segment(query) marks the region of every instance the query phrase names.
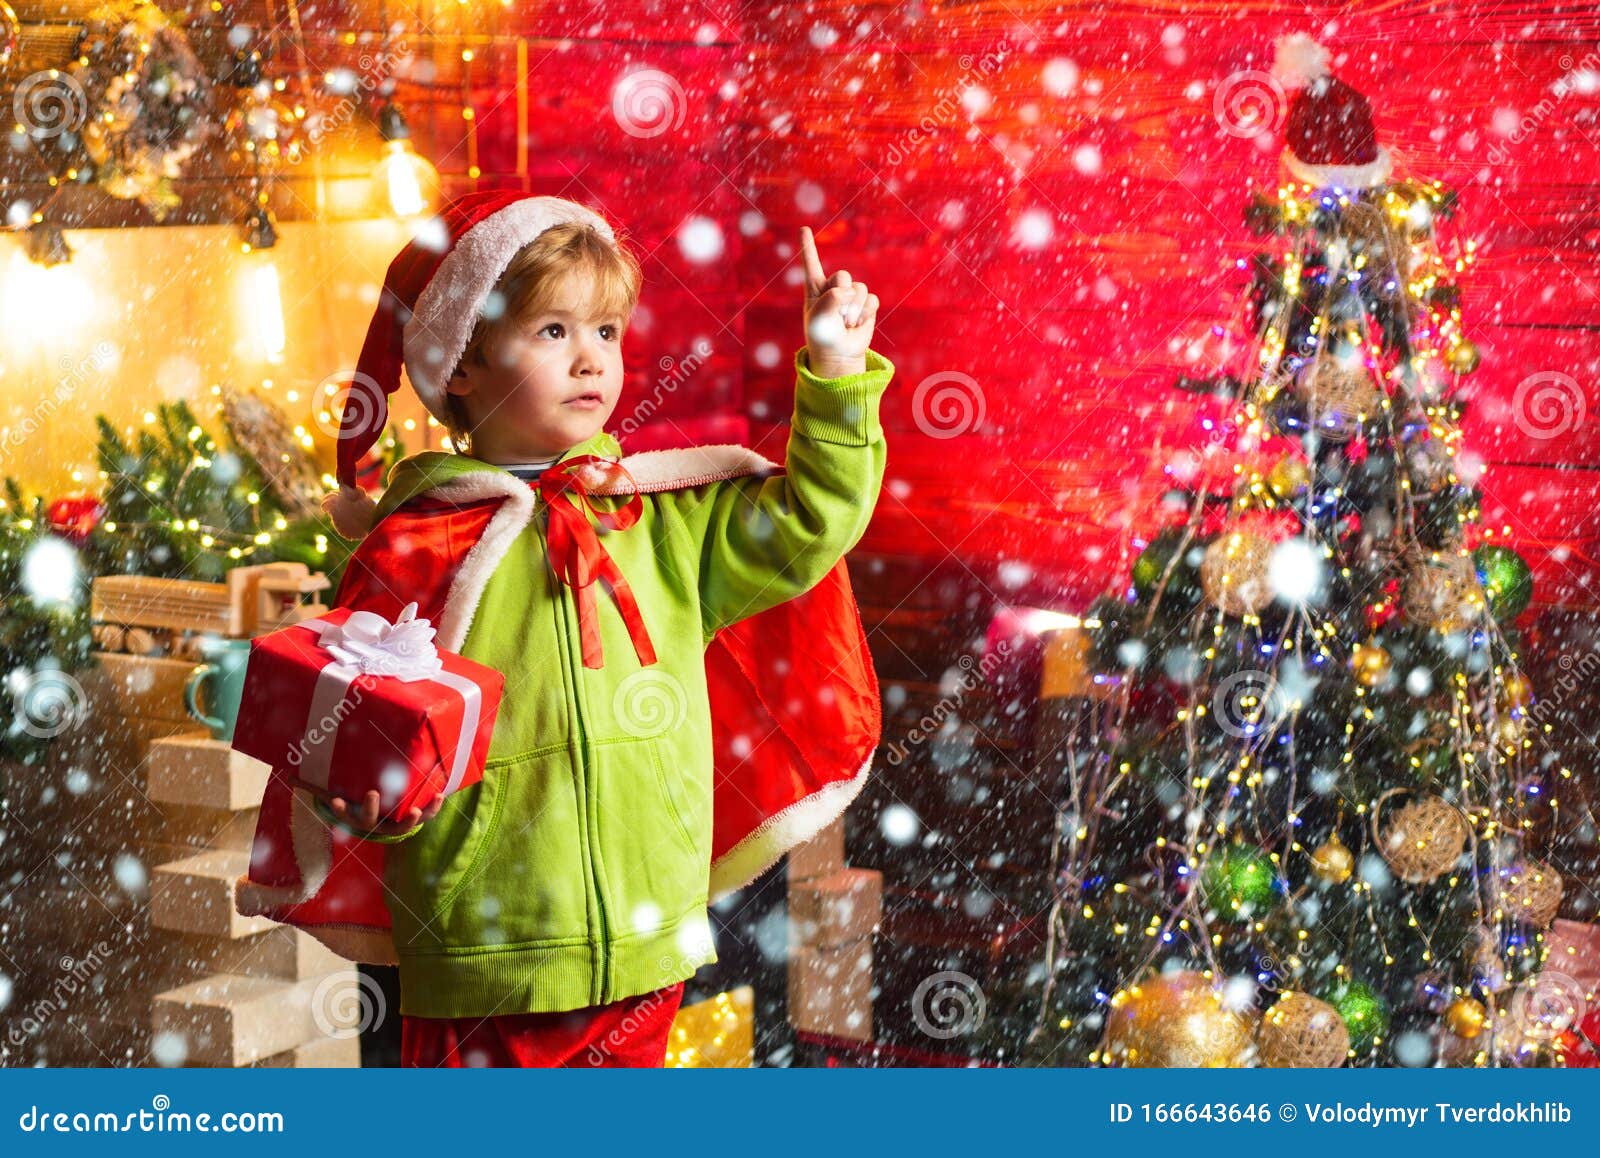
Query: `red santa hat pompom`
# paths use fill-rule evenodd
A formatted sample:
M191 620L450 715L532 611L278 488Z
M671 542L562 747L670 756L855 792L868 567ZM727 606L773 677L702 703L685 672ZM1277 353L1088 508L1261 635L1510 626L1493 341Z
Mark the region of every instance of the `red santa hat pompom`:
M1291 92L1286 125L1285 165L1294 177L1315 187L1369 188L1386 182L1392 170L1392 157L1377 141L1371 106L1365 96L1330 73L1328 50L1309 36L1299 32L1278 40L1272 75Z
M424 223L389 266L376 309L345 396L337 452L338 491L323 502L339 534L360 539L371 527L377 503L357 482L357 467L363 455L376 443L387 425L388 396L400 388L402 366L425 407L439 422L447 421L447 384L464 351L490 293L518 251L548 229L566 223L586 224L614 243L614 231L602 217L582 205L561 198L503 191L468 194L452 201Z

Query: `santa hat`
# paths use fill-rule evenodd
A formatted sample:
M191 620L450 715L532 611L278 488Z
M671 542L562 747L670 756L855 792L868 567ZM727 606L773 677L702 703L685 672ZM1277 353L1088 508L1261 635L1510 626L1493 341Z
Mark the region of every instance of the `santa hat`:
M402 365L426 409L441 422L447 421L447 384L465 349L489 295L517 252L552 226L569 223L587 224L613 244L615 235L605 219L583 206L561 198L504 191L472 193L451 201L426 223L391 263L345 399L337 451L338 492L323 502L341 536L360 538L370 529L376 503L356 482L359 459L378 441L387 424L388 396L399 389Z
M1314 186L1359 189L1379 185L1388 179L1393 164L1389 153L1377 143L1370 103L1360 92L1329 74L1329 51L1305 34L1294 34L1278 40L1272 74L1286 89L1295 90L1287 109L1285 165L1297 179Z

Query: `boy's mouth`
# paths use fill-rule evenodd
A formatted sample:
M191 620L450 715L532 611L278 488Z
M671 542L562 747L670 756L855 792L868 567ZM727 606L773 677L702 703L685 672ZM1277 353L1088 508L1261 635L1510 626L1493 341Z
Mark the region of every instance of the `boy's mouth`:
M590 391L567 400L565 404L577 406L581 408L591 408L601 406L604 401L603 395L598 391Z

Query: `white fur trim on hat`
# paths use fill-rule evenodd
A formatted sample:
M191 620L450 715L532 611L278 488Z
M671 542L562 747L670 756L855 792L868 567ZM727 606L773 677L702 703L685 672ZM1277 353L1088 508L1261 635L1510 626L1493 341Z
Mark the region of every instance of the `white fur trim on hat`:
M1366 189L1382 184L1391 176L1393 162L1390 153L1380 145L1375 160L1362 165L1312 165L1301 160L1288 149L1284 149L1283 158L1286 167L1295 178L1316 188Z
M559 197L535 197L513 202L472 226L457 240L419 296L412 316L403 328L403 359L411 383L431 415L446 422L446 384L466 347L486 299L518 251L552 226L575 222L590 225L609 241L616 239L605 219L579 204Z
M1289 89L1302 88L1329 75L1329 51L1304 32L1281 37L1276 44L1274 62L1271 71L1272 76Z

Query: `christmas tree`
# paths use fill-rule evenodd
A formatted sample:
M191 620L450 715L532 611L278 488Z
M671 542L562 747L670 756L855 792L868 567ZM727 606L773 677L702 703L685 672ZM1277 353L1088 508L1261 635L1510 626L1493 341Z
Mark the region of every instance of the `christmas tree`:
M1531 706L1512 624L1532 592L1528 565L1480 520L1480 495L1462 460L1460 421L1480 354L1464 332L1454 277L1471 265L1474 245L1441 240L1455 198L1439 184L1395 179L1365 98L1326 72L1326 52L1302 37L1281 44L1277 74L1296 92L1287 112L1289 182L1246 214L1269 249L1254 260L1237 360L1181 387L1231 398L1242 452L1221 485L1198 488L1181 503L1182 522L1153 536L1136 560L1127 594L1099 601L1094 652L1113 685L1090 756L1066 770L1072 794L1062 809L1037 1018L1023 1054L1033 1064L1286 1066L1562 1064L1581 995L1545 964L1545 935L1563 896L1554 853L1566 770Z

